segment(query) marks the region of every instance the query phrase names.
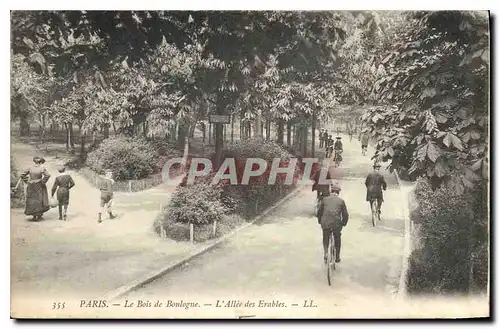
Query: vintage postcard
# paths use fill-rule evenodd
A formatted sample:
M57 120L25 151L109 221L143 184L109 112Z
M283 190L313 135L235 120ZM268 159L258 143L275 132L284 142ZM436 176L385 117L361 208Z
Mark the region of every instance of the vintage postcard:
M10 91L11 165L11 318L190 319L415 319L490 318L490 19L488 11L49 11L11 11Z

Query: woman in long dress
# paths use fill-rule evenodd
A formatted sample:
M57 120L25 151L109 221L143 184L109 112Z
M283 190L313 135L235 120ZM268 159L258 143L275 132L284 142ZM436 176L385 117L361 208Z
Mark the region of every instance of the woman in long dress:
M33 158L34 165L25 171L24 171L20 178L27 184L26 193L26 201L25 214L29 216L33 216L33 220L40 220L43 214L48 211L50 207L48 195L48 191L46 185L50 177L50 175L46 169L46 168L41 165L46 161L44 159L37 156Z

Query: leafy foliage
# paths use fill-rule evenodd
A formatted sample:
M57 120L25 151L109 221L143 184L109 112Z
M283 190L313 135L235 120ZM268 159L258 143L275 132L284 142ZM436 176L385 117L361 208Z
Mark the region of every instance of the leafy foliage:
M222 189L218 186L207 183L206 184L202 184L190 185L177 188L171 199L168 209L165 215L167 220L179 223L191 223L197 225L209 224L221 220L223 215L229 213L230 209L222 200Z
M223 182L224 195L228 196L234 199L239 207L235 210L241 215L250 216L254 215L266 207L277 201L293 188L300 174L300 163L295 167L295 171L293 176L292 185L285 185L286 176L278 173L275 184L268 184L268 180L273 159L277 158L281 160L280 166L284 167L289 165L289 161L292 156L279 145L271 141L265 141L258 139L244 139L227 146L223 151L223 158L235 158L236 170L238 182L241 182L247 159L252 158L259 158L267 161L267 169L261 176L255 177L251 177L248 185L231 185L230 182Z
M418 211L413 215L421 224L421 247L413 252L410 259L410 265L408 279L408 286L411 293L426 293L430 292L445 293L466 292L470 290L476 290L485 291L488 279L488 209L487 205L488 197L486 184L478 184L471 192L459 194L455 189L444 186L433 191L427 180L422 179L417 182L416 193L416 199L418 203Z
M406 168L413 177L428 176L435 187L444 182L452 184L459 191L472 187L477 180L488 177L488 82L489 61L488 54L488 19L482 13L454 12L433 12L416 15L411 28L402 37L384 59L379 63L385 66L387 74L377 81L373 91L383 103L395 105L374 107L363 118L370 128L370 132L379 139L377 155L385 160L391 159L391 167L395 169Z
M114 170L114 180L141 179L159 170L156 166L158 160L155 152L151 146L146 141L136 138L119 136L106 139L100 145L97 149L88 154L87 163L95 172L102 173L108 169Z

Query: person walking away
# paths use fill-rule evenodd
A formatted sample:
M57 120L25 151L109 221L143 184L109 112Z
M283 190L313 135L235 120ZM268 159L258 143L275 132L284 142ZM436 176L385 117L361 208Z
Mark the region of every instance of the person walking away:
M102 223L102 214L107 210L110 219L117 217L112 214L112 209L111 209L113 198L114 185L115 181L113 179L113 173L111 170L107 170L105 176L100 176L100 183L99 188L101 192L100 201L100 210L98 214L98 223Z
M360 140L361 140L362 152L363 155L366 155L367 148L368 146L369 138L368 134L364 133L362 133Z
M335 154L334 161L336 161L340 162L342 161L342 157L341 155L343 151L343 146L340 135L339 137L338 135L334 144L333 150L334 148Z
M341 188L338 182L334 182L330 189L331 192L324 195L320 203L318 211L318 222L322 227L324 259L326 264L330 233L333 233L334 238L335 256L335 262L338 263L341 261L340 255L341 249L341 233L343 228L347 225L349 217L348 211L344 200L339 196Z
M321 129L319 136L319 142L320 140L319 147L319 148L323 148L325 142L324 135L324 129Z
M57 190L57 196L59 215L59 220L67 221L67 209L68 209L70 193L69 192L71 188L75 186L75 182L74 181L63 165L58 168L59 174L55 180L52 188L51 197L53 197Z
M32 159L35 164L21 174L21 179L27 184L26 191L26 195L25 214L29 216L33 216L32 220L36 221L42 219L42 215L50 209L48 194L46 184L51 176L43 165L45 161L43 158L36 156Z
M381 204L384 202L382 190L386 191L387 185L383 175L379 172L381 165L376 161L373 166L373 172L369 173L366 178L365 184L367 191L366 195L366 199L370 204L370 210L373 202L376 198L378 201L378 212L380 216L381 210Z
M326 143L326 149L327 147L326 153L326 157L331 157L333 151L333 147L334 143L332 135L329 135L327 140Z
M326 148L327 148L328 133L326 129L324 129L323 138L323 147Z

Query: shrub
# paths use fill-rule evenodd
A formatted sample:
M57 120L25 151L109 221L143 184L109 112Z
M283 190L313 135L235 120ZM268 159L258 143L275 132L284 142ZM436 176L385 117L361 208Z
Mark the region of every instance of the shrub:
M19 184L16 189L16 186L20 177L19 169L16 164L13 158L11 156L10 161L10 187L11 191L10 196L11 196L10 201L10 208L19 208L24 207L24 189L22 184Z
M480 184L474 188L459 195L455 190L447 187L442 187L433 191L428 181L424 179L419 179L416 186L415 195L418 206L417 210L413 212L412 216L421 221L420 237L421 241L421 248L412 252L410 259L407 285L410 293L463 293L472 290L485 290L488 276L488 217L487 204L488 200L486 184Z
M120 136L118 137L112 137L105 140L100 144L98 148L88 154L87 163L91 169L98 173L102 173L107 169L113 170L115 180L137 180L148 176L153 173L158 172L158 157L152 146L146 141L142 139Z
M236 163L236 167L238 182L241 182L246 162L248 158L260 158L266 160L268 164L266 172L260 176L250 178L249 185L231 185L227 182L223 187L224 195L229 196L236 200L237 205L235 210L240 214L249 217L255 215L281 198L295 187L295 183L299 176L301 164L299 162L295 169L293 184L288 186L284 184L286 178L285 174L278 174L275 185L268 185L268 179L272 162L276 158L282 159L280 166L287 166L288 160L293 156L286 151L283 147L272 141L267 141L260 139L246 139L237 141L225 147L222 153L223 158L234 158Z
M168 221L178 223L192 223L196 225L201 225L213 223L215 221L220 221L223 215L229 212L230 208L228 204L223 202L222 189L218 186L212 185L206 182L198 184L178 187L172 196L169 206L165 214Z

